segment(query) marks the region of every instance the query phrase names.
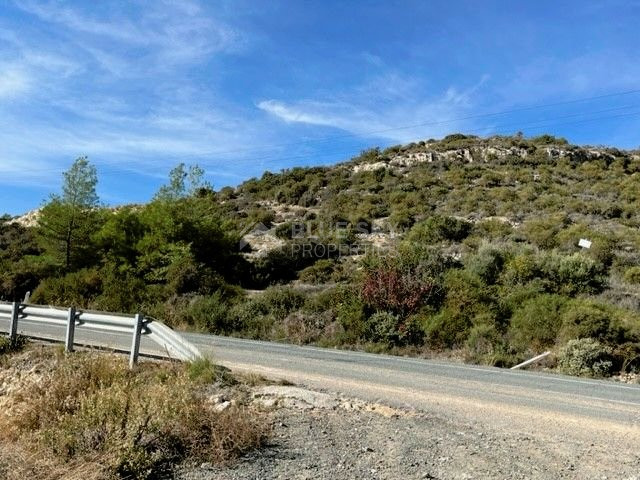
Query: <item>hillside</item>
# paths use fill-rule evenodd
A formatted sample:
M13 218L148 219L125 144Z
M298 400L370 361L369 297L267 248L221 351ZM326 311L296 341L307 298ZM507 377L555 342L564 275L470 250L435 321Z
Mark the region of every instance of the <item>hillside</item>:
M424 355L452 355L473 362L507 366L548 348L556 354L550 365L569 373L598 376L634 372L640 367L640 217L636 209L640 191L640 153L612 148L575 146L552 136L479 138L460 134L381 150L375 148L336 166L288 169L216 191L197 183L185 185L184 165L172 173L169 185L148 205L113 210L93 208L87 216L88 232L64 265L60 250L42 228L6 222L0 235L2 271L0 298L20 298L30 289L35 302L124 311L143 310L176 326L258 338ZM591 242L590 249L577 246L581 238ZM51 215L46 206L38 215Z

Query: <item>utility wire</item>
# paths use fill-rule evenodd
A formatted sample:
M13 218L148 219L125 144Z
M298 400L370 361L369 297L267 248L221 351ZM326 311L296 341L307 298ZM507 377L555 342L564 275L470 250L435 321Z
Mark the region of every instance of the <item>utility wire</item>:
M586 102L608 98L626 96L640 93L640 89L636 89L625 91L606 94L565 101L535 105L531 106L493 112L483 113L436 121L429 121L406 125L364 132L330 136L300 141L274 144L269 144L230 150L215 150L194 154L184 155L184 157L196 157L214 155L225 155L235 153L241 153L289 146L317 144L343 139L363 137L369 137L384 133L427 126L433 126L473 119L491 117L560 106L576 104Z
M627 106L616 107L589 112L582 112L555 117L551 119L543 119L527 123L522 122L497 125L488 128L492 130L476 129L476 132L483 132L482 135L496 134L502 132L507 128L514 127L520 130L542 129L551 127L578 124L601 120L637 116L640 112L608 116L601 116L589 119L560 123L552 123L559 119L578 117L584 115L590 115L639 107L639 105L625 105ZM318 153L309 153L297 155L282 156L275 153L259 157L234 160L234 164L239 165L270 163L276 161L280 162L289 160L333 158L338 155L346 157L357 154L354 150L365 148L369 145L368 140L362 139L360 143L367 145L345 149L344 147L325 149ZM559 102L491 113L474 115L436 122L428 122L384 130L391 131L421 126L442 124L467 119L495 116L527 110L539 109L554 106L573 104L593 100L640 93L640 89L602 95L563 102ZM350 138L367 136L376 132L369 132L368 134L352 134L325 138L324 142L343 138ZM175 155L176 158L189 158L211 156L209 151L195 154ZM308 145L315 142L294 142L272 146L279 146ZM41 170L41 172L56 173L61 173L63 168ZM262 147L252 147L247 149L231 150L226 152L230 153L253 150ZM112 169L122 169L110 162L108 166ZM545 122L553 122L543 125L537 125Z
M504 129L515 127L521 130L527 129L544 128L577 124L593 121L612 119L622 117L639 115L640 111L617 115L599 116L592 118L569 122L555 123L558 119L572 118L579 116L616 111L631 108L640 108L640 105L629 105L627 106L607 109L591 112L585 112L555 117L552 119L544 119L527 123L517 122L519 123L501 124L490 127L490 130L479 129L486 135L493 133L497 134L504 131ZM233 163L242 165L277 161L282 161L303 159L310 158L323 158L338 155L342 153L346 156L354 155L353 151L358 149L358 147L347 149L343 147L337 147L339 148L325 149L317 153L309 153L283 156L275 154L271 154L261 157L254 157L247 159L237 160ZM552 122L541 125L540 124L546 122Z

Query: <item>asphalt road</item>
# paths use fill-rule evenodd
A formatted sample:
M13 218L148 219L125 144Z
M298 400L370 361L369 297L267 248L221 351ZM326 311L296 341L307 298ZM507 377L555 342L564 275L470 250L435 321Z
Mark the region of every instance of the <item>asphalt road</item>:
M618 436L632 442L640 442L640 385L628 385L608 381L584 379L536 372L516 371L438 361L256 341L191 333L184 333L185 337L215 361L237 371L252 372L276 379L284 379L316 389L338 392L344 395L425 412L475 423L479 422L495 428L516 430L525 433L570 436L587 442L595 433ZM127 335L98 333L84 328L76 328L76 341L127 351L131 340ZM21 333L42 338L62 339L64 330L60 327L44 327L22 320L18 328ZM143 338L141 352L149 354L160 353L154 345ZM7 331L7 322L0 319L0 331Z

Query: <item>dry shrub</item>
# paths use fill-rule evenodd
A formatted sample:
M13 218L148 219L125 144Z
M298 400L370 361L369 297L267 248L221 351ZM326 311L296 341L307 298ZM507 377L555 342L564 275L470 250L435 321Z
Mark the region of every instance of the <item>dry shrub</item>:
M29 450L23 445L3 442L0 446L0 478L7 480L22 480L26 479L43 480L58 480L63 478L67 480L104 480L108 478L108 474L103 465L97 462L62 462L57 459L43 457L41 453Z
M94 354L74 354L60 359L45 378L22 392L10 415L0 421L0 439L4 442L17 442L36 452L39 458L51 458L68 465L100 464L106 478L156 478L168 474L174 465L188 459L218 463L225 462L249 449L260 446L266 432L265 427L255 414L248 410L235 406L221 412L214 412L203 399L199 383L190 380L187 369L179 365L145 364L130 372L123 358ZM49 478L31 474L29 478Z
M328 321L327 315L319 313L307 313L300 311L289 314L283 321L283 327L289 342L300 344L307 344L318 340L322 335L324 329Z

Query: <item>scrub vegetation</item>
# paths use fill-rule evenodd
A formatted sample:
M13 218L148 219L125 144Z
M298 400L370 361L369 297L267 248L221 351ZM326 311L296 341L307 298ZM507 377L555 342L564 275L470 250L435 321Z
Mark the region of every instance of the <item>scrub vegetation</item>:
M30 290L32 302L126 312L141 311L179 328L255 338L421 355L453 355L474 363L508 366L547 349L554 350L559 368L570 373L603 376L640 369L640 153L601 147L579 147L548 135L480 138L458 134L386 149L371 149L347 162L333 166L288 169L216 191L204 182L201 169L180 165L172 171L168 182L148 204L108 208L101 206L95 194L96 171L85 157L76 161L64 178L63 193L47 202L39 212L37 224L28 227L6 216L0 228L0 298L21 299ZM589 249L577 245L581 238L592 242Z
M11 389L3 392L0 404L0 476L8 480L30 478L42 480L61 478L91 480L114 478L129 479L173 478L174 467L186 463L208 462L212 464L223 464L250 450L261 447L269 432L267 418L247 406L236 404L224 409L217 409L207 400L212 390L219 390L235 380L207 362L187 366L162 362L145 362L130 370L124 357L83 352L65 355L62 351L48 347L29 346L24 353L6 352L0 356L2 363L0 378L11 385Z

